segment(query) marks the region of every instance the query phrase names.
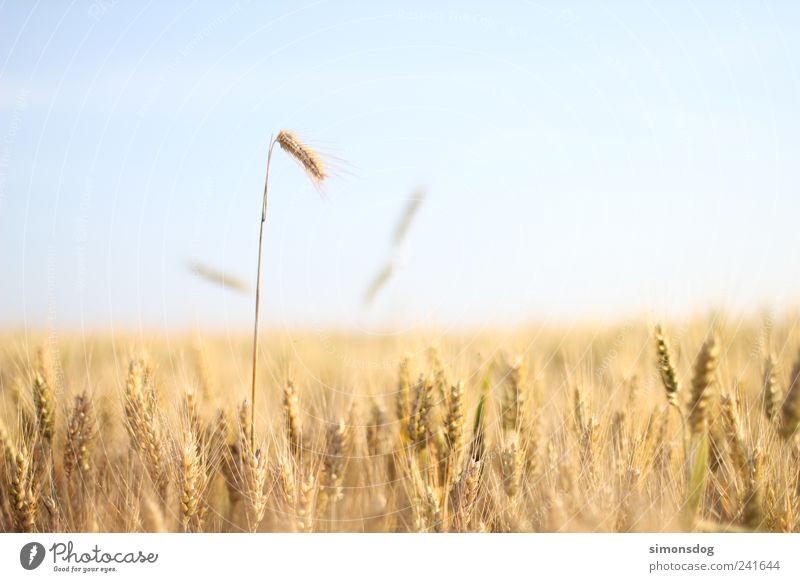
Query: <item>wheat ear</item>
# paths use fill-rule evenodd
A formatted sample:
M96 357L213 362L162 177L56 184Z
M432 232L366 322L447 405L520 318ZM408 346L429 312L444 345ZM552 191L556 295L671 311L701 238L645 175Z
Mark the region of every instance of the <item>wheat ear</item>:
M464 445L464 387L463 382L459 381L451 385L448 396L447 407L447 413L445 421L447 452L445 482L447 486L451 485L451 480L460 461L461 452Z
M92 463L90 446L96 435L96 422L91 401L86 391L75 397L67 432L67 443L65 448L63 465L65 473L68 479L75 475L82 480L86 478L92 470Z
M251 532L256 532L263 518L266 506L266 497L265 486L267 474L266 458L261 449L251 450L246 445L244 453L243 464L244 479L248 504L248 524Z
M432 399L434 386L434 382L432 378L427 378L421 375L415 386L414 402L411 408L407 430L409 438L412 443L424 446L428 430L429 415L432 405Z
M302 438L300 412L299 396L296 389L291 381L287 381L284 387L283 398L283 405L286 431L291 453L297 457L302 445Z
M52 385L47 380L45 375L38 371L34 374L33 389L33 397L36 410L38 433L43 443L51 443L55 428L55 397Z
M133 446L142 453L148 473L161 498L162 504L166 502L169 483L163 451L163 444L157 414L157 395L151 372L145 363L141 360L135 360L130 363L126 387L124 408L127 419L127 425Z
M326 449L324 463L324 486L328 500L332 504L341 499L342 495L342 485L344 474L348 436L347 426L341 418L338 422L332 423L327 427L326 442Z
M93 498L95 484L91 445L97 434L97 429L95 417L91 401L86 391L75 397L67 430L67 436L63 459L63 469L66 477L73 519L78 518L82 524L86 515L87 501Z
M32 460L26 446L22 445L17 454L11 482L12 507L16 531L22 533L32 533L36 531L36 524L39 495L39 490L34 469L31 464Z
M791 373L789 385L781 411L782 421L782 432L787 439L794 433L800 423L800 354L794 365Z
M665 390L668 403L680 411L680 407L678 399L680 386L667 342L660 325L657 325L655 329L655 337L657 356L657 361L660 377Z
M703 345L695 361L692 383L691 401L689 415L689 425L692 435L701 435L705 430L708 419L708 408L711 395L711 386L713 382L720 351L716 338L712 335Z
M282 130L278 135L276 139L281 148L296 160L301 166L312 181L318 184L322 182L326 179L327 175L326 167L319 155L306 145L292 132L288 130Z
M776 423L779 419L781 403L781 391L778 378L776 361L774 355L770 353L766 359L764 371L762 402L764 412L768 419L772 423Z
M525 371L521 356L510 366L503 400L502 421L502 430L511 431L517 430L521 426L524 397L523 386L525 378Z
M452 527L454 531L461 532L467 531L477 499L480 480L480 474L481 462L470 459L467 466L453 487L450 496L452 507Z
M401 433L405 432L410 414L410 371L409 373L410 360L410 356L404 356L400 362L398 373L398 383L395 408L397 418L401 425L400 427Z
M745 480L747 473L747 458L744 435L739 412L739 406L740 402L738 397L726 394L721 397L721 408L726 430L726 435L733 460L735 469L742 479Z
M519 442L519 438L517 432L511 432L506 436L500 458L501 462L501 471L503 488L508 498L513 499L519 492L521 486L523 463L523 457Z
M205 470L202 466L202 461L196 436L191 428L185 431L181 459L181 479L180 512L183 531L187 533L202 532L205 512L204 494L205 484Z

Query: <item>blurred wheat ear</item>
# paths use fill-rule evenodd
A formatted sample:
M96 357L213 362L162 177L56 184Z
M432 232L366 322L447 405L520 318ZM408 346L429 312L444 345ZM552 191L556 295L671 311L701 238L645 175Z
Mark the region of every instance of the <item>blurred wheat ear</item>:
M255 449L255 432L254 428L255 414L255 401L257 378L260 303L262 272L262 264L264 233L268 203L269 174L273 150L276 143L286 152L299 163L315 186L319 186L327 177L326 166L319 155L301 141L293 132L286 130L281 130L275 138L271 138L268 153L260 226L254 322L254 334L252 358L251 411L250 433L251 448Z
M245 282L222 271L198 261L189 261L186 265L189 271L201 278L205 280L233 290L245 294L250 292L250 288Z
M425 197L425 192L422 190L417 190L409 199L405 207L395 228L392 241L392 254L387 262L375 275L367 288L362 302L365 307L369 306L385 286L395 271L395 256L406 236L411 224Z

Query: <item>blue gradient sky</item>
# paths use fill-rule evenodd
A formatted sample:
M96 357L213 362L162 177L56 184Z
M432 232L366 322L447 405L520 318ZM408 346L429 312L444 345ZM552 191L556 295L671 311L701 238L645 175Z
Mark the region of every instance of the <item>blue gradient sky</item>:
M800 77L800 5L795 2L594 2L562 4L555 2L466 3L380 2L193 3L89 0L69 2L3 2L0 6L0 326L36 328L179 328L195 326L248 329L253 301L196 279L184 267L192 257L253 282L266 149L271 132L287 126L338 161L339 175L328 184L324 201L285 155L276 156L266 246L266 326L422 327L690 313L714 306L735 309L794 306L800 293ZM364 289L390 253L391 232L408 196L421 185L428 193L400 255L395 279L368 311L360 305Z

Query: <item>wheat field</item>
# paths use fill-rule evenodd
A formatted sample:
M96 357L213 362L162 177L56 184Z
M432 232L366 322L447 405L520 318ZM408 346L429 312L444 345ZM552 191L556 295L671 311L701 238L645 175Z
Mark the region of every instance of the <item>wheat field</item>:
M638 320L603 326L545 327L511 331L384 336L303 332L265 335L262 339L257 409L250 411L249 338L208 334L133 336L4 335L0 344L0 531L149 532L463 532L800 531L800 444L795 433L800 417L800 363L795 317L731 319L717 316L660 326Z

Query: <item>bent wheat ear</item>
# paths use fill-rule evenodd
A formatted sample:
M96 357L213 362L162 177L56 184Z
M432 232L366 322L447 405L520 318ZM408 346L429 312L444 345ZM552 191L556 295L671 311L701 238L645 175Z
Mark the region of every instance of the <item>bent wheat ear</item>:
M311 149L298 139L294 133L288 130L281 130L276 139L277 143L302 166L311 180L316 183L321 183L327 176L326 168L320 157Z

